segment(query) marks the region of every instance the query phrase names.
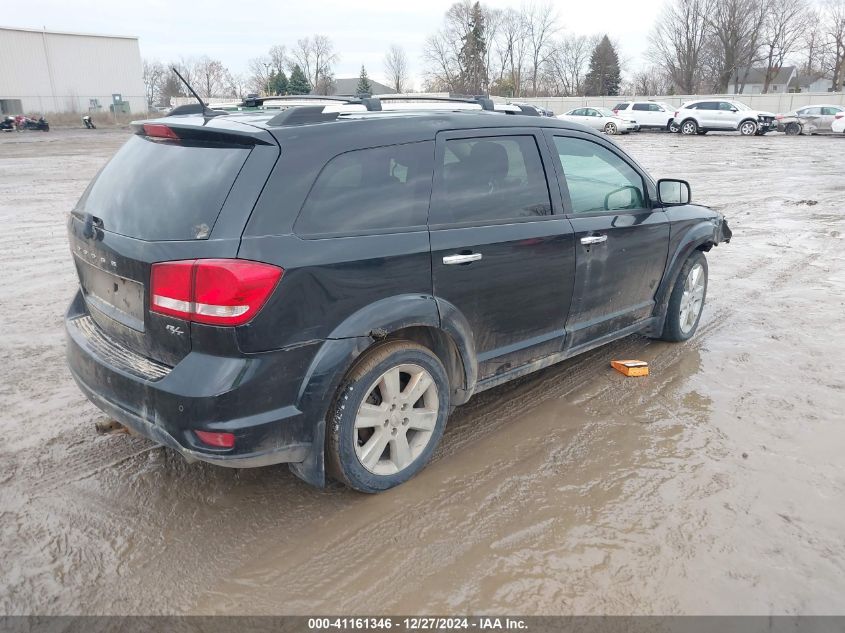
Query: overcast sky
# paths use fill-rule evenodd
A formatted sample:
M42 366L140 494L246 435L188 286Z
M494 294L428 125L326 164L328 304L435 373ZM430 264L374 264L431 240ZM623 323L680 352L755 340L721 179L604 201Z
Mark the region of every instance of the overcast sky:
M259 2L252 0L147 0L140 2L77 0L28 0L0 18L0 24L12 26L139 36L142 56L163 61L205 55L219 59L233 72L246 72L248 59L265 54L272 45L281 44L291 48L298 38L315 33L325 34L331 38L340 57L335 69L337 77L357 76L361 65L365 65L371 78L383 80L383 55L392 42L405 47L418 88L422 69L421 52L425 38L439 28L451 0L365 0L358 2L331 0ZM639 68L648 43L648 34L662 0L603 0L597 3L586 0L554 2L563 31L579 34L606 33L619 44L623 69L630 72ZM488 0L486 4L499 8L520 6L520 1Z

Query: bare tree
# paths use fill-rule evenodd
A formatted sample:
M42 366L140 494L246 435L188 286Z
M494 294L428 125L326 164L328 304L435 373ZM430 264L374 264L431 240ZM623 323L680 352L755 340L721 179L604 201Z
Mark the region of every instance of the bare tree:
M229 72L224 66L221 61L212 59L205 55L197 60L193 67L193 73L196 84L194 87L201 96L207 99L218 96L222 96L222 93L228 89L230 83Z
M389 48L384 59L384 68L390 87L398 93L402 93L407 91L410 83L407 57L403 48L393 43Z
M712 44L715 54L718 92L727 92L729 86L732 82L736 93L742 92L751 66L760 59L759 54L763 26L769 5L763 0L716 0L707 13L707 22L712 34Z
M162 89L167 72L161 61L144 59L142 64L143 80L145 87L145 94L148 110L159 101L162 94Z
M523 10L523 18L525 34L529 45L530 73L532 88L532 96L537 96L538 86L543 65L545 64L552 49L551 45L553 37L558 29L557 16L551 3L539 4L532 3Z
M832 59L832 69L833 91L839 91L845 89L845 0L828 0L824 8L825 18L825 30Z
M497 84L503 87L508 86L512 96L521 96L528 48L526 33L526 25L522 14L509 7L501 13L497 29L497 36L493 42L494 56L499 69Z
M290 60L288 56L286 47L283 45L275 45L269 49L269 62L272 66L271 71L278 75L284 72L290 67Z
M766 14L764 20L761 41L765 67L763 93L768 93L771 83L785 63L787 57L795 52L805 28L805 20L807 12L807 6L804 0L769 0Z
M298 64L317 94L320 94L320 90L328 90L333 80L333 67L340 57L334 52L332 41L326 36L317 34L298 40L297 45L292 52L292 59L289 63L289 69Z
M631 80L630 91L625 91L637 95L647 96L666 95L671 91L672 85L672 81L663 68L656 66L651 66L633 73Z
M427 85L443 91L464 92L462 82L465 72L461 57L461 49L472 28L473 4L471 0L462 0L453 4L446 12L442 28L437 32L426 39L423 49L423 57Z
M583 35L566 35L554 43L546 65L547 79L553 93L560 95L567 96L584 95L584 81L590 56L597 43L597 38Z
M702 79L702 70L706 47L708 43L708 30L707 15L712 10L713 0L670 0L659 16L653 31L652 42L648 55L652 62L663 68L682 94L695 94L699 89Z

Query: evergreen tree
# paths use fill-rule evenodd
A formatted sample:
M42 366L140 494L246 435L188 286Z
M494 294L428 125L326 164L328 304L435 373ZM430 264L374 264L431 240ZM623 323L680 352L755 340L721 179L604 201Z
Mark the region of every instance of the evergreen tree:
M485 62L487 49L486 36L486 27L483 12L479 1L472 6L468 33L462 38L462 46L458 56L461 69L461 81L462 89L466 94L479 95L484 93L487 85L486 63Z
M372 87L370 82L368 78L367 72L364 66L362 65L356 90L357 94L372 94Z
M280 70L277 74L274 70L270 75L269 84L271 94L280 96L288 94L288 79L284 72Z
M606 34L596 46L591 55L588 73L585 78L586 96L614 96L619 94L620 80L620 71L618 54Z
M311 90L311 86L299 65L295 65L291 72L287 87L287 93L290 95L302 95L309 94Z

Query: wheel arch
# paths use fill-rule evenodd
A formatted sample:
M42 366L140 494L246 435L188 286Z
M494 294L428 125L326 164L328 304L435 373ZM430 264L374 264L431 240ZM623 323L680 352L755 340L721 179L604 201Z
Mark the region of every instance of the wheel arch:
M474 389L477 373L477 362L470 328L462 314L451 304L437 300L432 296L408 294L390 297L374 302L351 315L337 327L321 346L304 375L297 398L297 407L313 420L314 426L311 449L304 462L289 465L291 470L299 477L316 486L325 486L325 419L343 378L366 354L376 347L393 341L408 340L419 343L432 351L442 362L449 378L452 390L452 404L461 404L469 399Z
M695 251L708 252L717 242L714 225L708 221L703 221L692 226L680 241L668 260L666 271L655 295L655 304L653 316L659 317L659 325L654 328L662 331L663 323L665 319L667 302L678 274L689 256Z

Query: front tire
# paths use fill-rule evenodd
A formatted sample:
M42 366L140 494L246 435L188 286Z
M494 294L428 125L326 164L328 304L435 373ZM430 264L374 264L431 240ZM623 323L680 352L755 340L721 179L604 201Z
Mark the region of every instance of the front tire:
M327 418L326 462L330 475L356 490L367 493L381 492L407 481L426 465L442 435L448 417L450 385L446 372L437 356L425 347L412 342L398 341L376 347L357 363L342 382Z
M786 135L799 135L801 132L801 125L795 122L789 122L786 126L784 131Z
M617 134L617 125L612 122L608 122L605 126L604 130L606 134L610 135L614 135Z
M697 134L699 129L697 124L695 120L689 119L681 123L680 129L682 134L688 136Z
M755 121L749 120L745 120L740 124L739 129L740 133L745 136L752 136L756 134L758 130L758 125Z
M705 255L700 251L695 251L684 264L676 280L668 302L666 320L661 338L667 341L678 342L687 340L692 337L698 327L706 296L708 277L708 269Z

